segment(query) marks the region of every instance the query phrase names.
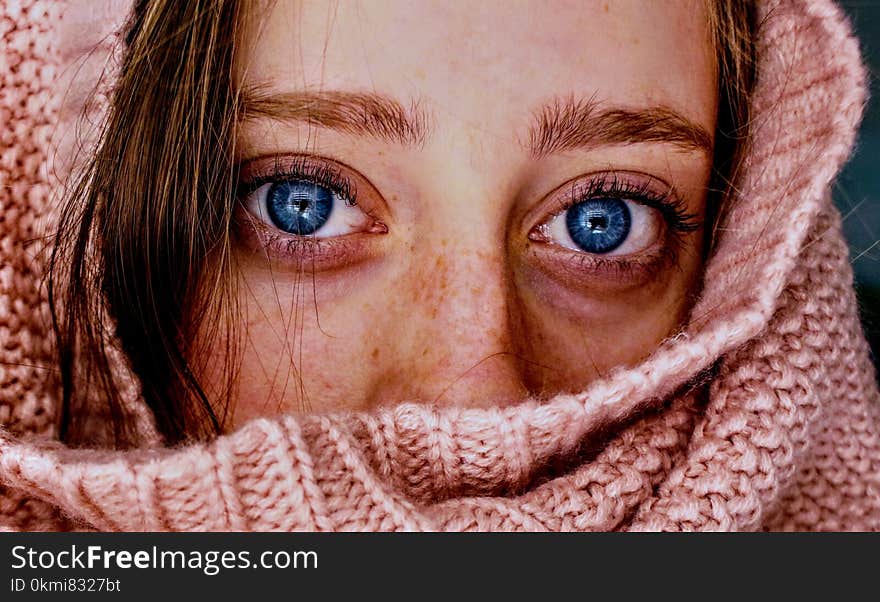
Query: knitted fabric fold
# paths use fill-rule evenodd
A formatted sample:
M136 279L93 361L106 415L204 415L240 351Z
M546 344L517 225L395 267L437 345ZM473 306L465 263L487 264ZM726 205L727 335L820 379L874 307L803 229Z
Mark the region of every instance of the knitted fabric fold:
M51 226L57 184L49 175L51 136L59 121L59 50L52 29L63 11L55 1L0 4L0 353L0 513L2 528L34 530L531 530L880 530L880 393L858 317L847 250L828 190L850 151L865 101L865 77L856 42L841 11L829 0L772 0L761 4L758 75L745 165L706 268L702 291L685 328L639 365L617 369L579 393L502 408L468 409L409 403L362 413L305 414L258 419L209 443L171 449L156 445L128 451L68 448L55 441L58 395L42 280L47 241L39 235ZM132 384L131 410L147 434L149 415Z

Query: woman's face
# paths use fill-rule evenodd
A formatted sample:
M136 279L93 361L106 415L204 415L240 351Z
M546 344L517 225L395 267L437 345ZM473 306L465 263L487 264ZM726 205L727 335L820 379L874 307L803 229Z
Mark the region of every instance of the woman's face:
M246 110L235 149L241 183L235 230L242 336L233 425L253 416L283 410L359 409L406 400L489 407L579 389L616 366L640 361L681 324L700 275L706 190L710 175L718 92L706 6L702 1L419 2L390 0L379 2L274 2L249 17L238 47L236 76ZM203 377L218 390L220 356L209 361Z

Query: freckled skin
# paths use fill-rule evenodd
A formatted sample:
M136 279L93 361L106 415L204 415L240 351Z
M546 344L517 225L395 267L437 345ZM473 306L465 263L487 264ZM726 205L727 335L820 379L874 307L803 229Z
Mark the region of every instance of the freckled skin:
M245 330L231 427L253 416L278 411L360 409L409 400L483 407L516 403L524 398L578 390L613 367L641 360L680 325L699 279L702 262L702 230L683 235L672 260L656 273L625 284L584 271L580 278L553 278L553 266L537 265L526 219L556 187L579 175L610 168L638 171L674 184L689 212L703 216L710 165L708 158L660 145L623 145L571 151L537 160L519 144L535 107L553 97L595 96L611 106L671 105L711 132L715 129L717 93L706 15L701 1L540 2L416 3L393 0L367 3L275 2L243 36L236 60L241 82L269 82L277 91L302 87L382 92L407 105L415 97L430 114L434 133L420 149L292 123L250 123L242 130L238 150L244 158L267 154L308 152L336 158L366 177L379 194L370 210L388 229L377 236L372 258L325 274L245 247L237 249ZM205 371L209 390L220 390L218 373Z

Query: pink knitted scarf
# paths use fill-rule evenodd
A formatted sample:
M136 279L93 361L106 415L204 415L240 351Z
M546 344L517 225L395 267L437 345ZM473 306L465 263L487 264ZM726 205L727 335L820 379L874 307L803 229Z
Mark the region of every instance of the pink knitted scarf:
M58 185L49 177L50 139L60 119L58 24L64 11L59 2L0 2L0 425L0 528L33 530L603 530L880 529L880 396L857 314L848 255L827 189L851 148L865 98L863 68L846 20L830 0L775 0L763 2L757 86L746 169L736 184L739 193L720 227L720 239L706 269L704 287L687 327L638 366L618 369L579 394L495 409L461 409L409 404L369 412L301 415L256 420L208 444L171 449L161 446L132 379L131 411L149 445L130 451L68 449L55 440L57 390L42 281L43 232Z

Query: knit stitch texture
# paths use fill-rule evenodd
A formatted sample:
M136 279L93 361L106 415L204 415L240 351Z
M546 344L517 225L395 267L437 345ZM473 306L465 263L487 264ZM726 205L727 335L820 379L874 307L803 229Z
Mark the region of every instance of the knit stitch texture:
M132 377L131 413L138 418L145 445L130 451L113 451L94 442L93 449L72 449L57 443L57 382L43 281L47 231L60 187L52 174L52 137L62 119L60 86L62 53L55 30L65 13L61 2L0 1L0 425L0 528L15 530L514 530L547 531L635 530L880 530L880 393L858 317L847 250L829 193L832 180L850 152L865 100L865 77L856 42L841 11L830 0L769 0L761 4L758 76L746 163L705 273L704 287L684 331L665 342L641 364L616 370L578 394L502 408L474 409L407 404L360 413L307 414L258 419L207 444L168 449L157 439Z

